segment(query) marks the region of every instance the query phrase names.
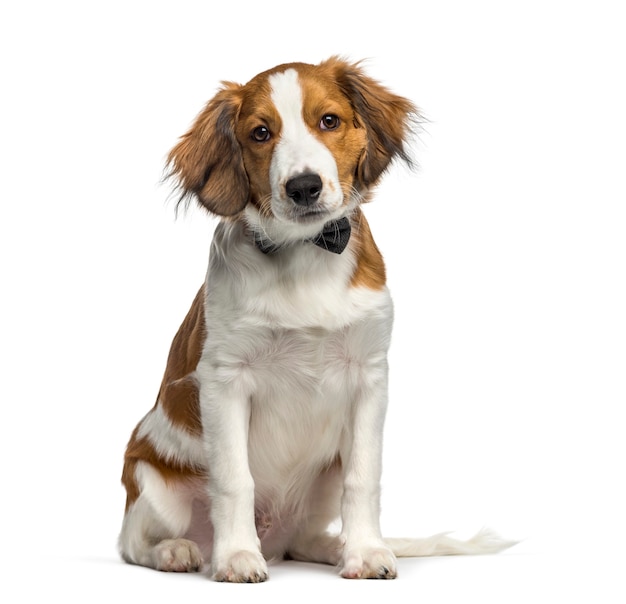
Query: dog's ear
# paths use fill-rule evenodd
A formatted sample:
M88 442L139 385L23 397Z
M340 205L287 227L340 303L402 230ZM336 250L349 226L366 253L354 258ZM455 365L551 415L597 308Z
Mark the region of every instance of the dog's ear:
M404 160L411 167L413 163L407 149L409 137L420 120L419 111L412 102L395 94L364 73L359 63L349 63L337 57L333 57L325 63L334 70L336 80L344 93L350 100L360 125L366 129L368 142L365 150L361 155L357 171L357 179L367 188L375 184L394 159Z
M235 135L235 126L241 102L241 86L233 83L224 83L222 87L213 99L208 102L189 130L169 153L168 160L169 171L167 176L176 178L181 192L180 201L195 197L209 211L220 216L232 216L242 211L248 201L249 185L243 161L242 151Z

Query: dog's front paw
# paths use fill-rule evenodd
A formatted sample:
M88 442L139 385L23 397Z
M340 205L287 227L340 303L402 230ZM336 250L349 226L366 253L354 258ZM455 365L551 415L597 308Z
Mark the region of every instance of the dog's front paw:
M345 548L343 556L343 565L340 573L342 577L352 579L393 579L397 577L396 559L391 550L382 544L381 546L369 547L355 549L351 548Z
M242 550L235 553L227 557L223 562L219 561L214 561L214 580L222 582L245 583L258 583L268 580L268 571L266 562L262 555L258 552Z

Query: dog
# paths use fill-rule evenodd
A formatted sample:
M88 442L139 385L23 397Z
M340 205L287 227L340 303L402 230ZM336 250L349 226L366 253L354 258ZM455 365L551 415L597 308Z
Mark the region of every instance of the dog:
M226 81L168 155L169 176L176 179L180 203L196 200L220 221L213 236L207 276L172 343L156 404L137 425L127 447L122 479L128 497L118 546L124 561L165 571L209 571L216 581L261 582L268 578L267 560L287 558L336 565L344 578L393 578L397 575L396 556L409 556L496 552L510 544L487 530L468 541L457 541L444 534L424 539L382 539L379 522L382 433L387 404L387 357L394 309L386 283L384 262L360 207L395 159L412 164L407 146L420 114L415 106L365 74L362 65L335 56L318 64L288 63L263 72L244 85ZM329 530L340 519L340 531Z

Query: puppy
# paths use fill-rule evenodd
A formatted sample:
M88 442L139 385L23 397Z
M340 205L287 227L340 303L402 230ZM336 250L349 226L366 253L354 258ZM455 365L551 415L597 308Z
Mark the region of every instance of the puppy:
M291 63L260 73L244 86L226 82L169 154L170 175L177 179L182 201L193 199L222 219L214 232L207 276L173 342L156 404L135 428L126 451L122 480L128 494L119 545L122 557L128 562L167 571L195 571L208 568L217 581L258 582L268 579L267 559L284 557L337 565L343 578L395 578L397 556L495 552L508 544L486 532L465 543L441 536L420 540L383 540L379 524L382 431L387 404L387 359L393 312L383 261L360 207L393 160L410 161L406 148L412 125L419 116L414 105L365 75L360 66L334 57L318 65ZM340 518L338 535L328 529Z

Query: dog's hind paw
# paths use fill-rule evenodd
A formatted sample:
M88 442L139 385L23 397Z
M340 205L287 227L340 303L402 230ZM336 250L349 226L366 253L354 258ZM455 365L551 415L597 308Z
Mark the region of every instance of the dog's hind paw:
M185 539L166 539L157 544L154 549L155 569L168 572L197 572L201 569L203 562L201 553L197 544L192 541Z

